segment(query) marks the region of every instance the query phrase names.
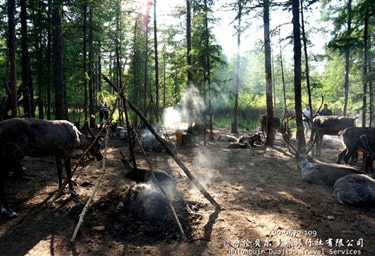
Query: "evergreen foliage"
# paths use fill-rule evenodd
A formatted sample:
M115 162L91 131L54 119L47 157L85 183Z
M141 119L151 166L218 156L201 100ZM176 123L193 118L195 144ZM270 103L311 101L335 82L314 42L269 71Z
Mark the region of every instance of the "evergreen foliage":
M20 13L16 12L16 41L17 45L16 66L16 84L19 89L25 71L32 79L33 110L37 118L51 118L57 117L80 121L98 116L98 106L104 102L113 109L122 109L123 103L116 99L114 92L101 78L101 73L108 75L115 84L124 89L129 100L136 104L150 120L156 120L156 98L160 108L179 105L187 84L187 72L191 72L194 85L207 106L211 105L212 111L206 111L221 120L233 114L235 92L236 56L226 56L216 38L213 29L219 21L214 11L221 5L221 9L236 13L239 0L226 1L225 5L216 1L191 1L192 27L191 67L186 63L186 3L171 9L168 18L174 23L166 24L158 21L157 56L154 49L153 4L158 8L159 1L102 0L98 1L84 0L70 1L50 0L26 1L27 35L27 45L21 44L21 34ZM345 52L350 49L349 59L350 67L349 71L347 115L359 115L363 110L372 112L374 70L375 50L373 45L375 2L370 0L346 0L342 1L306 1L304 5L306 13L306 36L308 43L311 91L313 109L319 107L321 95L335 114L342 114L345 101ZM276 1L270 1L273 98L274 114L280 116L284 115L284 105L294 112L294 70L291 49L292 29L287 34L278 32L283 25L276 27L276 13L292 17L290 1L282 4ZM239 118L249 121L240 128L255 128L260 114L266 113L266 90L264 41L256 41L251 51L240 53L238 107ZM11 79L8 44L7 1L1 1L0 15L0 67L3 87L0 91L0 100L7 98L5 87ZM258 1L240 0L244 8L242 33L253 27L252 23L262 23L262 6ZM57 53L53 46L54 39L58 39L54 33L53 11L57 4L61 4L62 63L56 62ZM323 33L329 40L324 55L316 55L313 48L317 43L313 33ZM22 69L21 52L27 47L30 69ZM307 104L306 77L302 77L302 105ZM321 23L314 27L308 22L311 15L321 16ZM158 89L155 83L155 63L158 63ZM24 105L18 104L18 115L24 115ZM363 107L363 94L369 98ZM368 54L364 63L364 49ZM347 8L350 1L351 9ZM16 2L17 8L21 2Z

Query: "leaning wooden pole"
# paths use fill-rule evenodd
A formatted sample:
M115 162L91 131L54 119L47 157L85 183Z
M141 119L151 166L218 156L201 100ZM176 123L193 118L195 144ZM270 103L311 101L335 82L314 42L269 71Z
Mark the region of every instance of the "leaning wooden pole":
M79 160L73 169L71 173L70 177L66 177L66 178L62 184L62 187L60 188L59 189L53 198L52 201L54 201L61 196L62 193L69 181L74 175L80 165L82 165L84 159L88 153L94 145L100 138L102 132L105 128L107 126L102 126L100 130L97 134L92 142L89 146L82 154Z
M149 167L152 178L156 183L158 187L167 201L173 215L179 228L182 235L186 237L186 236L176 211L170 198L163 188L160 182L155 175L151 164L148 158L147 154L142 146L141 145L141 149L144 156ZM140 146L141 144L141 142L140 142L137 137L137 142Z
M84 220L84 218L89 208L100 185L106 172L106 161L107 157L108 141L108 128L106 133L105 140L105 151L104 155L102 168L102 172L98 180L97 181L95 186L91 193L91 194L84 207L80 215L79 220L75 228L71 238L70 242L74 242L80 228Z
M107 83L114 88L114 89L119 95L125 103L127 103L132 110L138 115L145 125L155 137L156 140L165 148L167 153L172 157L177 164L185 173L192 182L198 189L206 198L206 199L218 209L220 209L220 206L210 194L206 190L192 174L189 170L173 151L170 148L166 143L160 136L153 128L147 120L143 114L134 104L127 100L122 89L121 90L114 84L112 82L106 75L102 74L102 76Z

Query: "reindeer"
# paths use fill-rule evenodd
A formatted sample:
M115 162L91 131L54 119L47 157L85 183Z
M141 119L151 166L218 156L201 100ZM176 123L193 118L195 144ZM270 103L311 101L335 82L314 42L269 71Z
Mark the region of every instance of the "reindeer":
M263 135L265 137L268 131L268 119L266 114L264 114L260 116L261 130L261 132ZM274 133L276 133L276 130L280 128L281 122L279 117L274 116L272 122L272 128Z
M56 159L56 164L59 181L59 188L62 188L62 177L61 159L64 159L66 174L69 181L69 190L72 196L78 195L74 190L71 180L71 167L70 160L71 154L74 149L86 149L91 145L90 151L99 162L103 157L100 151L100 145L97 140L92 146L93 139L85 137L73 124L67 121L63 120L48 121L35 119L23 118L14 118L0 122L0 129L0 208L1 212L5 217L12 218L18 215L9 208L4 188L4 183L10 171L20 169L21 162L25 156L34 157L41 157L54 155Z
M341 178L336 181L333 187L333 196L336 202L343 204L347 204L357 206L375 206L375 181L374 176L370 176L363 174L352 174Z
M357 206L375 206L375 173L371 176L363 174L354 174L343 177L336 181L333 188L333 196L336 201L341 204L347 204ZM365 151L366 158L364 159L365 163L365 171L372 170L372 164L375 158L375 154L370 143L374 143L374 134L375 129L369 128L359 128L357 129L348 129L349 131L345 134L350 137L345 140L349 142L347 146L351 147L351 149L347 148L345 151L347 152L350 158L350 153L355 147L360 148ZM359 138L353 135L361 134Z
M340 131L350 127L354 127L356 118L352 118L343 116L335 116L315 116L313 119L312 125L310 142L316 143L315 155L320 156L321 152L321 148L323 140L323 135L339 135Z
M335 164L331 164L318 161L312 162L308 157L307 153L299 153L295 147L290 143L289 138L287 134L283 134L283 140L287 143L289 147L289 151L296 157L298 170L301 170L302 180L312 184L321 185L325 186L332 187L338 179L347 175L354 174L362 174L356 168L343 165ZM306 151L309 152L311 148Z
M357 151L359 150L363 151L365 156L364 159L364 168L367 173L372 173L373 169L372 168L372 164L375 158L375 153L373 149L372 149L375 145L375 127L353 127L345 129L341 134L343 144L345 148L342 152L338 154L337 163L341 163L342 158L347 165L349 163L349 159L353 158L357 155Z

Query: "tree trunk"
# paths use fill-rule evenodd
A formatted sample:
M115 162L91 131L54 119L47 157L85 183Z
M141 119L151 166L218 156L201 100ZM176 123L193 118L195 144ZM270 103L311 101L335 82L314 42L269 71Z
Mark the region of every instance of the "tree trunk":
M213 113L211 99L211 70L210 47L210 36L208 22L208 14L209 10L208 5L208 1L206 0L204 1L205 7L205 11L204 9L205 14L204 19L204 24L206 32L205 35L206 60L206 66L205 64L206 74L207 91L208 105L209 125L210 134L209 136L209 140L212 141L214 140L213 133ZM204 137L206 134L206 130L205 128ZM204 115L204 119L206 120L206 115Z
M54 77L55 93L56 119L67 119L66 96L63 73L64 75L63 62L63 47L62 24L62 5L61 0L55 0L53 4L52 22L53 30L53 45L54 53L53 57L54 63Z
M191 38L191 0L186 0L186 9L187 13L186 22L186 39L187 59L187 63L188 67L187 71L188 87L190 87L191 86L193 81L191 69L192 65L191 52L192 45Z
M159 66L158 51L158 47L157 28L157 18L156 14L157 8L157 0L154 0L154 43L155 69L155 109L156 121L159 122L159 76Z
M89 13L88 42L89 49L88 54L88 68L89 84L88 89L89 103L90 125L90 127L95 127L95 113L96 115L95 106L95 85L94 80L95 82L94 75L94 61L93 32L93 14L94 10L91 4L89 7Z
M36 55L37 65L37 85L38 85L37 89L38 101L37 100L38 106L38 118L40 119L44 119L44 97L43 93L42 84L43 78L45 74L45 59L43 59L44 55L45 48L43 44L43 40L42 39L45 32L44 26L42 25L43 23L42 15L44 14L43 12L45 8L44 4L42 2L38 1L38 9L37 20L35 25L37 28L38 39L35 42L35 47L37 51L37 57Z
M138 21L136 21L134 27L134 36L133 41L136 43L132 46L134 47L133 52L134 50L133 59L133 89L134 93L133 98L135 103L139 106L140 106L140 72L140 63L141 63L140 59L140 55L137 44L138 36ZM137 125L138 119L136 115L134 115L132 121L133 125ZM117 54L117 55L119 59L119 55ZM120 50L119 48L118 51Z
M191 22L191 0L186 0L186 47L187 53L186 51L187 57L187 84L188 90L192 85L193 81L192 68L192 64L191 51L192 47ZM188 110L188 128L192 127L193 122L192 117L193 110L189 103Z
M304 23L303 0L300 1L301 5L300 9L301 17L301 23L302 37L303 45L305 60L305 70L306 82L308 94L308 102L310 110L311 116L312 117L313 117L313 109L311 95L311 89L309 73L309 64L308 59L307 44L307 40L306 36ZM312 127L312 123L313 119L314 118L310 118L309 123L310 121L310 127ZM312 132L311 135L312 136L313 136Z
M270 2L269 0L265 0L263 5L263 9L264 35L265 57L265 64L266 86L266 94L267 116L267 133L266 146L274 146L275 135L273 127L273 110L272 87L272 77L271 54L270 31L270 11L269 13Z
M369 122L369 126L372 127L373 123L374 107L374 96L373 79L369 79L368 83L369 91L369 102L369 114L370 118ZM368 58L368 74L373 74L372 61L373 56L370 51ZM369 31L369 34L367 44L368 49L371 49L372 45L371 31Z
M345 69L344 88L344 96L343 115L346 116L347 114L347 109L349 93L349 87L350 61L350 47L348 46L346 46L345 53ZM348 0L347 8L348 10L348 14L347 29L348 33L351 33L352 13L352 0Z
M368 76L367 78L368 70L368 54L369 50L368 47L369 27L369 16L367 12L366 12L364 20L363 42L363 62L362 83L363 88L362 105L362 127L366 127L367 105L368 81Z
M149 51L148 47L149 33L149 22L150 0L148 0L147 3L147 7L146 12L144 18L144 26L143 28L145 32L144 45L145 50L144 53L144 64L143 83L144 87L143 102L143 111L147 117L148 109L148 100L149 98L152 102L152 94L151 89L149 90L148 68L148 59L149 61L148 55Z
M88 88L89 80L87 72L87 14L88 8L86 0L83 5L83 76L84 104L83 108L84 116L84 122L88 121L88 115L89 117L88 108Z
M240 63L240 55L241 37L242 31L241 27L242 9L242 2L238 0L238 10L237 17L238 21L237 26L237 49L235 79L235 88L234 95L235 99L234 106L234 117L233 122L231 126L231 132L235 134L239 133L238 132L238 105L239 87L240 79L239 81Z
M47 119L51 121L51 107L52 105L51 100L52 102L51 95L51 77L52 67L51 69L52 63L52 51L51 47L53 30L50 28L48 28L47 37L47 51L46 55L47 61ZM52 24L52 4L52 0L48 0L48 11L47 16L48 14L48 19Z
M295 102L295 109L297 129L297 135L298 147L297 149L299 154L306 152L306 143L304 135L304 130L302 118L302 107L301 78L302 71L301 68L301 38L299 18L299 0L292 0L293 25L294 59L294 80Z
M12 118L17 116L17 89L16 80L17 76L16 65L16 30L15 28L16 24L15 15L16 11L16 7L15 0L9 0L7 1L8 5L8 43L9 57L10 81L11 101L10 99L11 105Z
M22 66L22 87L23 101L24 115L28 117L35 117L34 108L34 100L32 79L30 65L28 46L27 23L27 0L20 0L21 10L20 16L21 24L21 42L22 56L21 60Z

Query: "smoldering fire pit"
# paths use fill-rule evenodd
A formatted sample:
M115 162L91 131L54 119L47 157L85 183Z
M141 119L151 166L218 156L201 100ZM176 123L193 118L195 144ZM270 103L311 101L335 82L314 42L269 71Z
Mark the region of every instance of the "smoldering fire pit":
M143 242L151 242L169 239L177 240L185 238L181 233L168 201L158 185L151 180L146 179L146 182L138 183L131 186L128 190L125 196L122 209L116 217L113 226L117 233L124 238L142 243ZM190 238L192 231L189 214L187 210L187 204L182 194L176 188L176 184L162 180L160 183L164 191L168 196L172 204L187 238Z

